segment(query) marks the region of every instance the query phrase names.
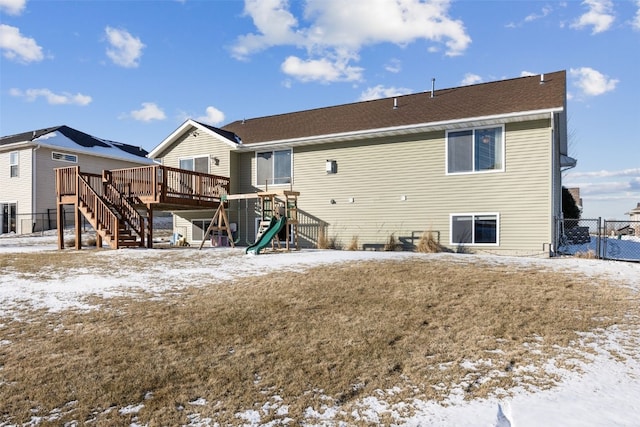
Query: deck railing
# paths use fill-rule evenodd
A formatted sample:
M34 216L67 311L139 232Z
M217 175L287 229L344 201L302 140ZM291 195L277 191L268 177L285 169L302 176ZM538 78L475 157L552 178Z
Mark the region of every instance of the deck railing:
M171 199L185 199L207 201L216 201L229 194L229 178L221 176L207 174L158 165L114 170L106 172L109 176L109 180L113 183L116 188L124 194L134 196L143 200L161 203Z
M56 177L56 191L57 197L71 196L75 196L77 191L77 177L80 176L95 190L98 195L102 195L102 176L97 174L93 174L81 172L79 166L72 166L74 167L57 168L55 169Z

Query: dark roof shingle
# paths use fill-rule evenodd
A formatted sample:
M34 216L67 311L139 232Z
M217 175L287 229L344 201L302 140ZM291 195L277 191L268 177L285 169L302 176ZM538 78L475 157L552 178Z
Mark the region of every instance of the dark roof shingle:
M434 97L428 92L400 96L256 118L232 122L221 129L233 133L239 136L244 144L284 140L325 135L450 121L468 118L494 116L518 112L533 111L564 107L566 92L566 71L559 71L544 75L544 84L540 75L524 77L434 91ZM398 107L394 109L394 97Z

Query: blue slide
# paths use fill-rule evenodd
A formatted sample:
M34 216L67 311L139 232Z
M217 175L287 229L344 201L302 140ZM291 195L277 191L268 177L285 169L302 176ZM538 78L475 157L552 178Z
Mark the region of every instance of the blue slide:
M245 252L246 254L251 253L258 255L261 250L268 245L275 236L283 229L286 224L287 220L286 216L283 216L276 220L275 217L272 217L268 228L259 238L254 244L246 248Z

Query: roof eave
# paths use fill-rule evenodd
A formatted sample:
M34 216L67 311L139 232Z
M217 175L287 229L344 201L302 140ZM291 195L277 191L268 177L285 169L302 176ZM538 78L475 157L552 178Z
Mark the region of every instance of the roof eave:
M191 127L195 127L199 130L208 134L222 142L226 143L235 148L238 144L235 142L230 140L200 124L192 119L188 119L166 138L161 143L148 153L147 157L152 159L157 158L161 158L161 154L184 134L185 131Z
M102 158L128 162L133 163L139 163L150 164L153 160L144 156L139 156L135 159L131 153L129 156L119 156L116 154L100 153L87 149L68 147L62 147L57 145L44 143L41 141L32 141L31 145L43 148L57 151L61 151L73 154L79 154Z
M474 117L459 119L384 128L370 129L348 132L279 140L260 142L237 146L237 149L248 150L252 151L257 148L272 148L298 146L353 140L365 139L373 136L380 137L411 134L471 127L487 126L495 124L543 119L548 118L552 114L564 111L563 106L545 109L478 117Z

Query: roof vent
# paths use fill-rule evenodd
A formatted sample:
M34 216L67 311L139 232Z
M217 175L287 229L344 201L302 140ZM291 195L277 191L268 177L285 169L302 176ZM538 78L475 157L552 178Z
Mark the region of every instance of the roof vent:
M431 96L431 98L434 98L435 94L434 96L435 86L435 78L432 78Z
M544 84L545 82L544 78L544 74L540 74L540 84Z
M397 109L398 108L397 99L398 98L394 97L393 102L393 109Z

